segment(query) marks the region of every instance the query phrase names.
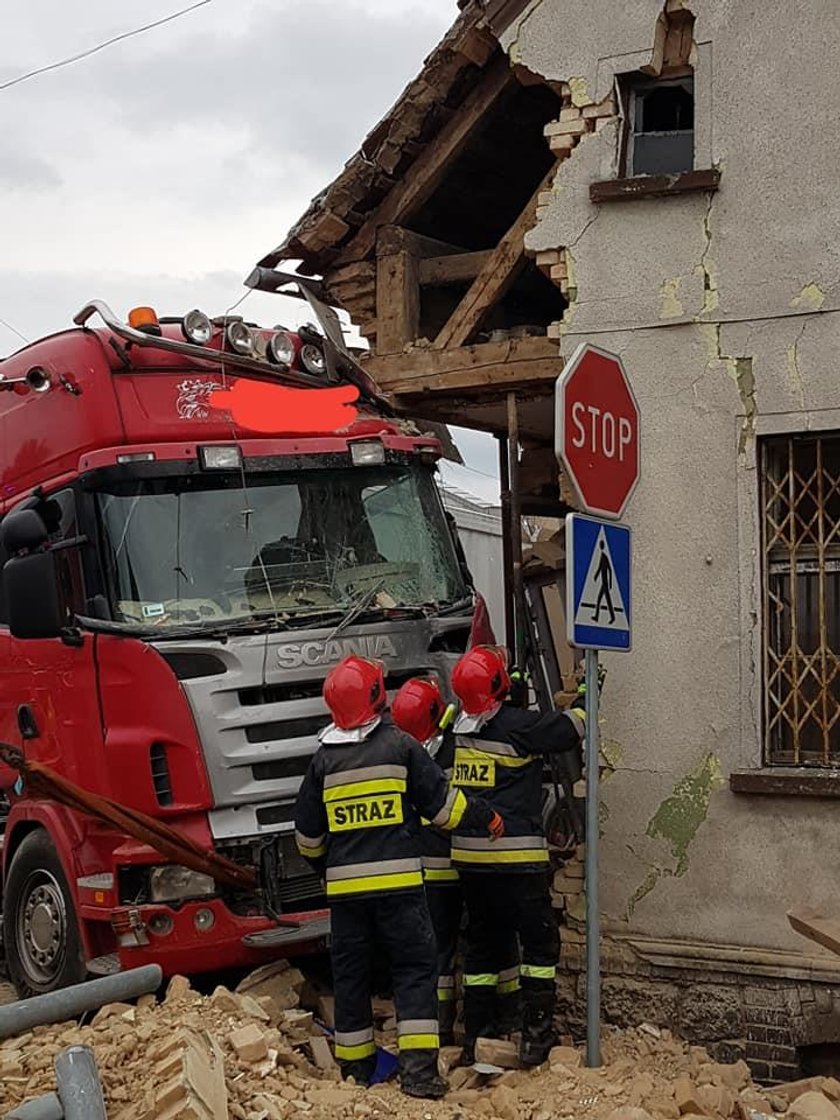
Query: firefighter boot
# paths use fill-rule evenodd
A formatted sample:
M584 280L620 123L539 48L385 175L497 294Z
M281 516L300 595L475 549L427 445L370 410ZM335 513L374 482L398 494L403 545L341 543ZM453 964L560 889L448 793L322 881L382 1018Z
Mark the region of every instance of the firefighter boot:
M377 1060L375 1056L354 1060L340 1060L338 1064L343 1078L346 1080L352 1077L356 1084L363 1087L369 1086L375 1071Z
M519 1053L520 1062L523 1066L534 1067L542 1064L548 1059L549 1053L556 1041L553 1024L555 998L553 990L549 992L523 992L524 1011Z
M447 1083L439 1074L437 1061L438 1057L438 1050L402 1051L399 1058L399 1069L400 1089L408 1096L427 1099L441 1099L449 1089Z

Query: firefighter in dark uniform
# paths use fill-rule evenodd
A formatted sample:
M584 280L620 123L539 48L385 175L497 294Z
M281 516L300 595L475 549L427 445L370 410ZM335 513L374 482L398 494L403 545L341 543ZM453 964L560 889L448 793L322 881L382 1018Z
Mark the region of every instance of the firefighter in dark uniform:
M456 1013L455 963L464 907L458 871L451 864L451 834L424 821L421 840L424 884L437 944L439 1021L441 1045L453 1045ZM449 781L452 776L455 742L450 725L455 713L454 705L447 705L437 680L430 678L411 678L401 688L394 698L391 708L392 717L397 726L418 741L443 771ZM485 1030L492 1037L499 1037L518 1027L519 957L515 934L511 935L505 951L497 963L496 1003L493 1024Z
M401 1089L412 1096L438 1098L447 1090L436 1069L439 1045L435 941L423 887L420 853L420 815L448 830L463 824L478 835L503 835L502 819L486 804L450 787L439 768L414 740L399 730L384 713L386 695L382 664L351 655L329 672L322 691L334 722L320 734L321 745L313 757L298 794L295 820L297 847L324 874L331 913L332 957L335 1004L335 1053L344 1075L369 1084L376 1062L371 1001L371 976L374 945L382 946L389 960L394 983Z
M454 726L455 742L453 786L486 797L505 820L505 838L492 846L468 821L452 837L452 862L458 868L468 913L467 945L465 964L465 1028L467 1047L484 1034L493 1017L497 961L506 939L514 932L519 937L522 1014L520 1056L523 1065L534 1066L545 1061L554 1042L555 973L559 955L559 936L550 898L548 845L542 827L542 776L545 757L564 752L580 752L586 715L581 704L568 712L553 711L542 715L504 702L511 688L505 649L479 645L464 655L453 669L452 687L463 708Z

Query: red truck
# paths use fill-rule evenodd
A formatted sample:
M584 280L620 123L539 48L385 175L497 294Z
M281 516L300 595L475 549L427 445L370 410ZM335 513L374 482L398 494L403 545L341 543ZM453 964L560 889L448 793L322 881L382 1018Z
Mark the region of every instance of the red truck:
M46 992L85 977L156 961L169 974L250 965L312 946L325 931L322 885L295 852L293 800L327 716L320 690L328 668L351 650L384 660L390 690L416 672L445 669L468 643L476 598L453 525L444 512L434 478L440 442L390 414L314 298L318 327L262 329L235 316L162 318L140 307L124 323L99 301L75 316L75 327L30 344L0 363L0 566L0 739L75 786L167 824L194 845L258 872L255 886L239 890L166 858L150 843L36 789L12 767L0 765L0 796L5 797L2 872L3 942L9 975L21 995ZM349 423L339 429L323 394L337 387L355 401Z

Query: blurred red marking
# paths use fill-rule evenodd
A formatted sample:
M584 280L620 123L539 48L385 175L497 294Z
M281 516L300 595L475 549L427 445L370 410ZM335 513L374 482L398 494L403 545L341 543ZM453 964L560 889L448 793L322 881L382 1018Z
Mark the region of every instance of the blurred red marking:
M321 389L305 389L277 386L240 379L229 389L214 390L210 395L209 402L212 408L227 411L235 423L252 431L293 433L300 434L334 431L346 428L356 420L358 413L355 403L360 395L357 386L340 386Z

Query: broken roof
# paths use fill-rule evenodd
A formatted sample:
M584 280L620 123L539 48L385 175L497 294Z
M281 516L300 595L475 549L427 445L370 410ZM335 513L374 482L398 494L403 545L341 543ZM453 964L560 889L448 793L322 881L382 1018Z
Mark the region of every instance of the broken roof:
M460 0L461 12L451 28L425 61L421 72L406 88L392 108L372 130L335 180L314 199L303 216L297 221L280 245L258 262L265 267L273 267L283 260L301 260L301 273L322 274L399 179L404 177L417 157L432 140L475 85L488 61L500 52L496 37L532 0Z

